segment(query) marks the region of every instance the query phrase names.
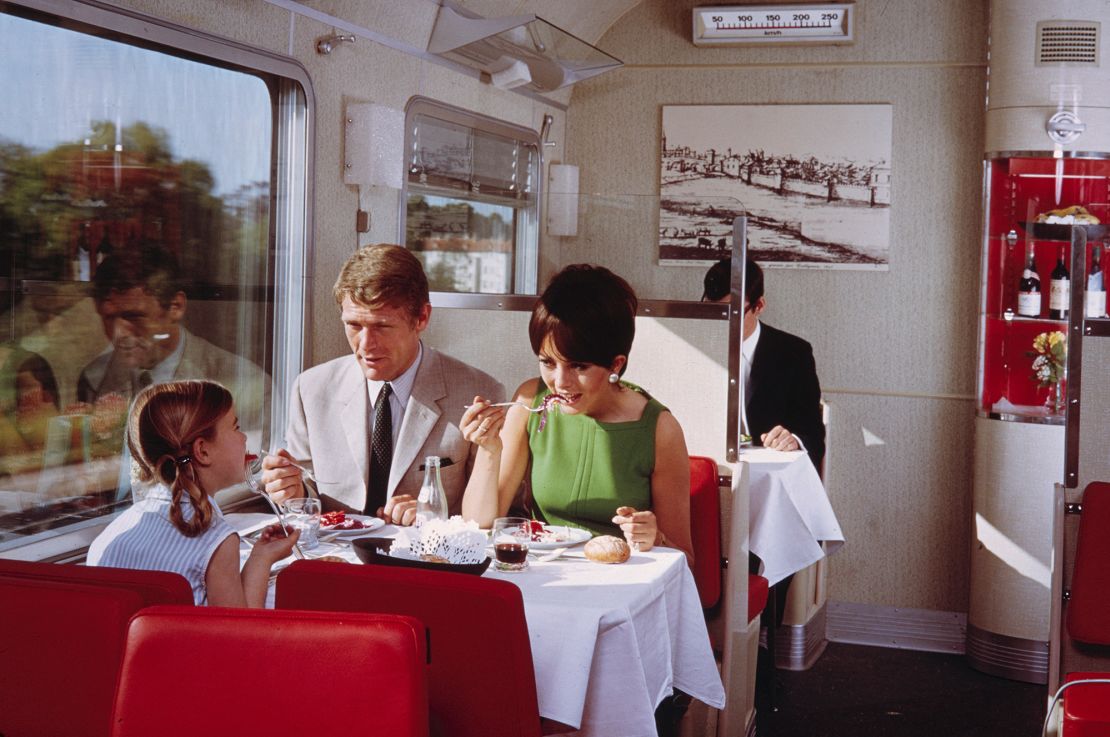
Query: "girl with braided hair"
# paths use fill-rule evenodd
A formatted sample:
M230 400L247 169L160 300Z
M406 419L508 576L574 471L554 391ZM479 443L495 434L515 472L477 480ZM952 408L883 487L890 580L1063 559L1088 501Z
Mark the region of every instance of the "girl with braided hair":
M223 517L212 497L217 491L243 481L246 458L246 437L239 429L231 395L222 385L207 381L180 381L152 385L141 392L133 402L128 423L128 444L144 489L141 499L114 520L91 544L87 564L180 573L190 582L197 605L263 607L268 579L272 564L289 555L299 532L291 530L287 537L278 524L264 530L240 572L238 534Z

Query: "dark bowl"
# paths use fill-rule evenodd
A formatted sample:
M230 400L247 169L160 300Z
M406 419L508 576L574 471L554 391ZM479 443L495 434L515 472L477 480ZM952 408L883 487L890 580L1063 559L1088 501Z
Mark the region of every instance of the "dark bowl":
M392 538L362 537L353 539L351 543L358 558L365 564L385 565L397 567L404 567L478 575L482 575L490 565L491 559L487 556L482 562L471 564L440 563L402 558L391 556L388 552L392 544Z

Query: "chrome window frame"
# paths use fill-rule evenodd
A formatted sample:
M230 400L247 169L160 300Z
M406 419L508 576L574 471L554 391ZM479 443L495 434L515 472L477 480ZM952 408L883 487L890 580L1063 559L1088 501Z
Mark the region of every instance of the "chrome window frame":
M537 150L537 169L533 205L517 210L528 216L529 222L515 228L514 238L520 238L522 230L529 231L532 240L518 251L518 243L514 241L512 293L484 295L491 297L505 297L522 294L534 295L538 293L541 202L544 182L544 147L538 132L529 128L470 111L422 96L411 97L405 107L404 169L398 208L398 243L406 244L407 205L409 190L408 170L410 153L413 146L413 117L423 115L507 138L534 143ZM472 292L437 292L437 294L481 294ZM479 196L469 198L476 202L485 201ZM455 198L464 200L468 199L460 195Z
M58 27L81 31L98 28L107 38L168 54L182 56L198 62L265 74L276 88L274 104L273 187L271 194L271 231L274 242L274 303L270 436L281 437L286 421L286 399L295 377L305 368L305 347L310 337L312 270L314 247L313 207L314 187L315 97L309 73L297 60L151 16L92 0L0 0L0 11L22 8L31 11L32 21L38 13ZM41 561L79 561L92 540L116 515L108 515L62 528L55 534L40 533L31 541L2 550L0 557Z

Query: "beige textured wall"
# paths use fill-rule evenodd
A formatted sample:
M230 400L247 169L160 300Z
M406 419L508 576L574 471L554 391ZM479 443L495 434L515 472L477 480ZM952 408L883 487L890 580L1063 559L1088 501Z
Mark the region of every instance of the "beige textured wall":
M858 1L857 44L842 47L696 48L690 42L690 0L644 0L597 41L599 46L626 62L625 69L575 86L567 119L567 160L581 166L581 191L657 197L661 109L664 104L889 103L894 109L890 270L886 273L802 270L769 270L767 322L804 336L813 343L826 398L832 406L833 429L828 472L829 491L848 542L830 561L830 598L858 603L951 611L967 611L971 452L978 293L981 153L988 3ZM699 297L702 270L656 265L655 217L621 219L608 235L562 242L562 261L604 259L632 281L641 294L658 298ZM882 442L865 439L865 428Z

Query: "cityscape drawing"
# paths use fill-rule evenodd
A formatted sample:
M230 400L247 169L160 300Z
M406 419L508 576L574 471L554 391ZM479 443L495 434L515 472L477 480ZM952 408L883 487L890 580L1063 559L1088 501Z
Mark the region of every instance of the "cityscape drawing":
M731 254L733 218L748 215L748 246L751 257L768 266L884 270L888 268L891 185L892 106L876 105L687 105L663 107L660 180L659 262L666 265L708 263Z

